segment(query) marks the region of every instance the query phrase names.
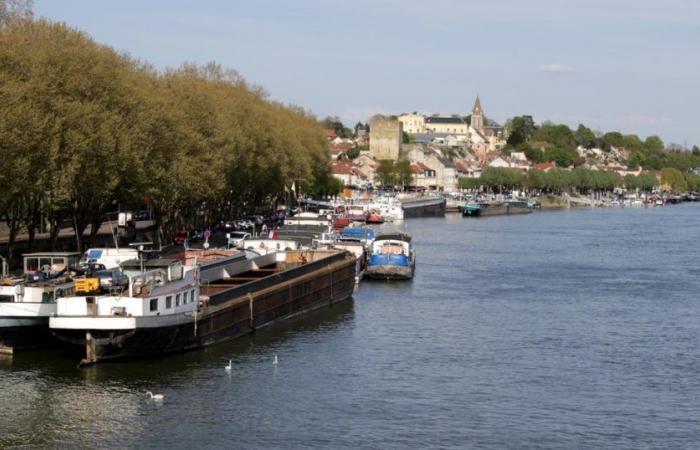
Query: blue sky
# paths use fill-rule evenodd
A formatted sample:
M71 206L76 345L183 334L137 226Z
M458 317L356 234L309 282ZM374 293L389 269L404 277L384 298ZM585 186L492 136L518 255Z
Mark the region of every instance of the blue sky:
M700 0L493 0L489 1L453 0L297 0L199 1L156 0L142 1L35 0L35 14L66 22L92 35L96 40L163 68L177 66L186 61L201 63L216 61L241 73L249 82L263 86L273 99L306 107L320 117L338 114L349 126L376 113L426 112L468 114L478 92L487 116L502 122L513 115L532 114L537 122L549 120L575 126L581 122L602 131L614 130L646 136L658 133L666 142L700 144L699 108L700 104Z

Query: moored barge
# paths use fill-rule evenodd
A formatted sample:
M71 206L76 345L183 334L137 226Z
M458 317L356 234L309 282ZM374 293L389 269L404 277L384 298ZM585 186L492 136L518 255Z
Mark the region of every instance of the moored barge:
M172 261L138 274L128 275L128 283L118 295L113 294L62 298L58 303L58 314L49 321L52 333L62 341L85 349L85 356L80 365L87 365L106 360L159 355L203 347L251 333L258 329L350 298L355 284L355 257L346 252L293 250L217 264L223 276L215 277L196 266L182 265Z
M511 201L509 202L494 202L468 203L463 207L462 212L463 216L468 217L478 217L502 215L528 214L532 212L532 207L529 206L527 202L519 201Z

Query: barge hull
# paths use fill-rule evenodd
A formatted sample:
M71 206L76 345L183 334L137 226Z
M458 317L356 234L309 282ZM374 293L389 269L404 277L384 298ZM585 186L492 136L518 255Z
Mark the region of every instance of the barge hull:
M32 318L0 317L0 354L12 354L16 351L21 350L31 350L50 347L56 344L49 330L48 323L49 317L37 318Z
M137 327L130 329L52 329L53 334L63 342L85 347L85 356L80 365L90 365L100 361L169 354L198 348L232 339L252 333L257 329L350 299L355 285L355 261L351 255L339 252L329 264L319 261L293 269L292 274L283 272L213 295L210 300L210 306L203 308L189 321L163 327Z
M508 215L527 214L532 213L532 209L528 207L513 205L498 205L496 206L491 206L484 208L477 208L469 209L465 208L463 211L463 216L468 217L482 217L489 216Z
M377 266L369 266L365 272L365 276L372 279L385 280L409 280L413 278L414 271L412 266L384 265L379 265Z

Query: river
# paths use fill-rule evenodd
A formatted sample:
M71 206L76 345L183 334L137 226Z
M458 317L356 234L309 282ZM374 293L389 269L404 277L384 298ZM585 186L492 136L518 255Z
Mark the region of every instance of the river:
M407 220L402 226L414 236L418 264L414 281L392 283L362 282L352 301L258 333L255 337L166 358L76 368L77 359L52 352L26 353L0 359L0 447L27 444L33 446L220 448L505 448L695 447L700 440L700 269L698 265L700 205L686 204L662 208L578 210L535 213L531 215L466 219L459 216ZM162 404L147 400L146 391L165 394ZM223 369L230 359L234 366L229 376Z

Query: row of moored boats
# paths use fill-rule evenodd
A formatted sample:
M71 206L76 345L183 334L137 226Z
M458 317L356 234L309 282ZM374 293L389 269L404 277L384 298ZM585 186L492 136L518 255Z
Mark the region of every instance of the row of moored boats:
M40 348L58 345L81 350L83 354L81 364L91 364L104 360L164 354L196 348L246 334L279 320L350 298L355 286L363 277L387 280L412 279L415 268L415 255L409 235L399 231L381 232L364 224L334 229L332 217L324 213L302 213L285 225L262 236L251 237L237 243L237 249L183 249L154 257L142 248L91 249L83 254L64 252L23 254L23 273L14 277L4 272L0 284L0 352L8 353L27 348Z

